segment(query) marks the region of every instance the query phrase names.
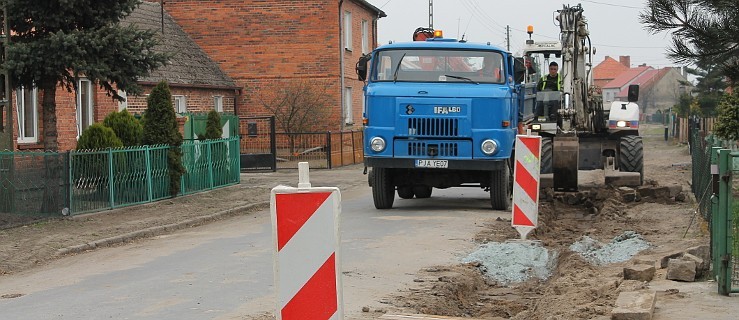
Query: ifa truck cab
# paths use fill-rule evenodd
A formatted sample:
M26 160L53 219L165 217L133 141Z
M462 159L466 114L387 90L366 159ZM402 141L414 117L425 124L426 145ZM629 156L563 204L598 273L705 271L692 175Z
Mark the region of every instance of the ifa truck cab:
M514 57L503 49L489 44L444 39L438 31L419 41L382 45L357 62L357 74L365 83L364 144L365 166L371 168L368 181L373 193L374 204L377 209L389 209L393 205L395 194L404 199L431 197L433 188L468 187L480 187L490 192L490 202L493 209L506 210L510 204L512 170L511 160L517 127L520 118L518 86L514 81Z

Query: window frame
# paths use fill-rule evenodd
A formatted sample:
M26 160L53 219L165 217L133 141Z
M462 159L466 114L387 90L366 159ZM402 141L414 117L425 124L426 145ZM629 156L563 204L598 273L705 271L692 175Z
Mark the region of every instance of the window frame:
M118 110L119 112L124 110L128 108L127 101L127 92L124 90L118 90L118 95L119 95L124 98L124 101L118 101Z
M175 110L175 113L187 113L187 100L186 96L182 95L172 95L173 101L173 106ZM177 102L181 100L182 102L182 111L180 110L180 106Z
M344 124L351 125L355 124L354 123L353 119L352 100L352 87L345 87L344 98Z
M352 15L351 11L345 11L344 14L344 49L350 51L354 50L353 49L352 26Z
M362 49L362 54L367 54L369 51L369 24L367 20L363 19L361 23Z
M92 81L86 78L78 79L77 85L76 96L76 109L77 131L77 138L79 138L84 130L85 129L93 124L94 124L94 102L92 88ZM85 125L83 121L82 99L81 90L83 90L83 83L85 83L85 87L88 91L87 98L87 113L89 116L88 123Z
M224 97L221 95L215 95L213 96L214 102L214 110L217 112L223 112L223 103Z
M18 132L17 143L21 144L36 143L40 140L38 138L39 132L39 127L38 123L39 119L38 114L38 89L34 87L33 89L28 90L23 87L21 87L16 90L16 108L18 124ZM33 137L26 137L27 129L25 125L26 116L25 111L25 91L30 91L32 96L33 112Z

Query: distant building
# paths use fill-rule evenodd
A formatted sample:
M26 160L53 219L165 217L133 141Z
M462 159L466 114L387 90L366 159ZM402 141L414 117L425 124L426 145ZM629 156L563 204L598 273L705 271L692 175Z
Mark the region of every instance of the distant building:
M628 88L628 87L634 80L653 68L643 65L635 68L630 68L620 73L612 80L602 86L602 90L603 100L606 105L613 101L618 100L617 97L623 90Z
M305 80L329 86L332 105L326 106L329 110L327 131L349 128L361 128L364 104L363 91L363 82L358 80L354 70L359 58L377 47L377 20L386 16L384 12L364 0L351 0L333 1L325 0L303 1L258 0L228 0L212 1L190 0L167 0L164 8L185 31L243 90L236 103L239 116L258 116L271 114L262 105L264 95L289 85L293 81Z
M640 94L638 103L642 113L648 114L652 114L659 110L667 109L675 105L678 101L681 94L692 92L692 87L685 76L680 72L680 68L667 67L665 68L649 70L629 83L640 85ZM616 97L617 100L627 101L628 89L623 89Z
M609 56L606 56L604 60L596 66L595 66L593 70L594 84L598 87L602 88L609 82L615 79L619 75L624 72L630 69L630 56L619 56L619 62Z
M172 53L170 63L139 79L138 84L142 86L145 95L135 96L120 92L118 94L127 98L125 102L117 102L95 83L82 76L75 85L71 93L63 87L58 87L56 100L57 138L59 151L75 149L81 132L94 123L100 122L111 112L127 108L133 113L142 113L146 107L146 94L160 81L165 80L169 82L173 96L173 107L177 113L190 112L205 112L213 109L225 112L234 112L236 98L241 89L174 21L165 11L162 17L161 4L144 2L121 23L133 25L140 29L156 31L161 43L154 50ZM43 93L33 88L21 88L14 92L13 103L14 130L13 150L42 150L44 133L41 99Z

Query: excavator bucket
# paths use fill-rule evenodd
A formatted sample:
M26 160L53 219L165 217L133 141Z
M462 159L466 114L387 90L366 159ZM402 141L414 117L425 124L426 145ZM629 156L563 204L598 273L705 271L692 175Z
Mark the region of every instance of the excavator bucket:
M555 136L553 140L553 186L555 191L578 191L578 174L579 152L579 141L577 136Z

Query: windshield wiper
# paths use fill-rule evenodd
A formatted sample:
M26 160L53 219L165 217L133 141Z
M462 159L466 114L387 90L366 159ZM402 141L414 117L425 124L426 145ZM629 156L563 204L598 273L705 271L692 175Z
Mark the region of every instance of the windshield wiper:
M397 75L401 65L403 59L406 55L408 53L404 53L400 58L396 66L396 69L393 76L393 82L395 83L397 80Z
M476 84L480 84L479 83L471 79L466 77L452 75L446 74L444 76L456 79L463 80Z

